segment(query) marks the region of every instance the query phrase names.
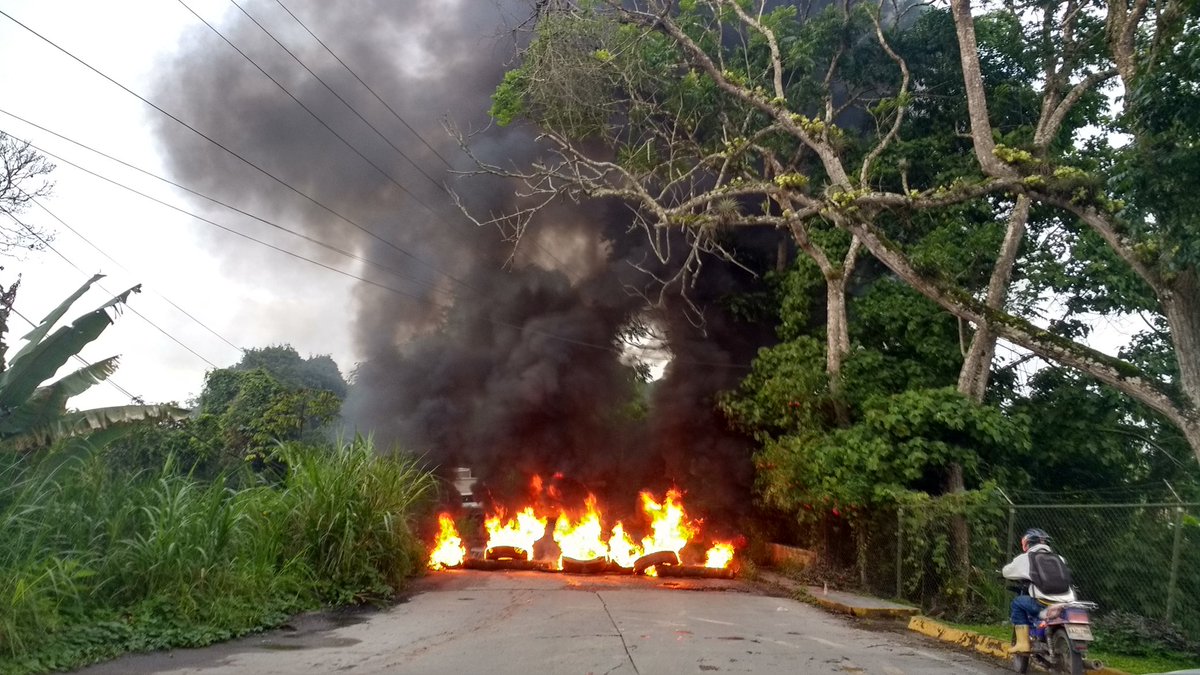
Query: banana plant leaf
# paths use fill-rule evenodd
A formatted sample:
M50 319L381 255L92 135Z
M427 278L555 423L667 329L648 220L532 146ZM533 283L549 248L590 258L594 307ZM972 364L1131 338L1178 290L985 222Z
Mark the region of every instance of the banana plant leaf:
M49 422L3 440L2 444L10 449L20 451L44 446L65 438L87 436L129 423L147 420L184 419L190 414L188 410L168 405L128 405L69 412L56 418Z
M21 338L27 343L13 358L14 361L29 351L38 344L54 325L67 312L71 305L90 289L90 287L105 276L98 273L86 282L48 315L26 335Z
M26 430L44 425L65 413L68 400L109 377L117 369L118 357L111 357L75 371L52 384L39 388L24 402L7 411L0 412L0 438L19 434Z
M64 326L35 343L27 344L10 363L9 368L0 375L0 411L13 409L29 399L37 389L71 358L80 352L84 346L96 339L114 320L108 310L126 302L129 295L140 290L140 286L135 286L116 296L95 310L79 317L69 326Z

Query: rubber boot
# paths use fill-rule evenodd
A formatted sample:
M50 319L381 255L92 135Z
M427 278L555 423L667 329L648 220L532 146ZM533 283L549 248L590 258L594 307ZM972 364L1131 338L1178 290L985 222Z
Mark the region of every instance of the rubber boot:
M1010 651L1016 654L1027 654L1031 652L1031 647L1029 637L1030 627L1027 625L1014 625L1015 638L1015 642Z

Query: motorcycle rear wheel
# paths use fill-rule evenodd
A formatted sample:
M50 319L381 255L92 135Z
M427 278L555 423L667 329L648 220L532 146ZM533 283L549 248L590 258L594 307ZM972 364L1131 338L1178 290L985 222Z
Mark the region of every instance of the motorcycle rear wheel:
M1072 648L1071 643L1064 630L1057 630L1053 636L1052 649L1057 659L1058 672L1073 675L1084 675L1085 671L1082 656Z

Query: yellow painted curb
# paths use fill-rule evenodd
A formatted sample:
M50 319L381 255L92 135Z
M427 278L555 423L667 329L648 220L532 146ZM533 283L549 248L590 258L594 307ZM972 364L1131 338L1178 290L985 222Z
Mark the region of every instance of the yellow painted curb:
M1002 659L1008 659L1008 642L991 637L955 628L922 616L912 616L908 625L909 629L927 636L987 655ZM1129 675L1128 673L1107 666L1098 670L1087 671L1097 675Z
M820 595L810 593L809 596L820 606L831 611L852 615L858 618L871 619L915 617L917 609L905 607L883 608L863 607L846 604Z
M922 616L913 616L908 625L909 629L944 642L952 643L964 648L1002 659L1008 659L1008 645L1001 640L951 627Z

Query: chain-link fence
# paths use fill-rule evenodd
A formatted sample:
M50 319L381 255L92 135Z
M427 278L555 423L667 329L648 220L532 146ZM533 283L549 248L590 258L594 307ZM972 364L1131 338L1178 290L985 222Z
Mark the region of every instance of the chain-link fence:
M998 621L1007 616L1010 596L998 571L1020 551L1020 537L1030 527L1040 528L1052 535L1052 548L1067 560L1081 598L1100 604L1099 615L1118 610L1173 624L1194 640L1200 640L1200 503L1013 504L1000 497L970 502L943 499L898 508L895 517L894 580L887 591L921 606L925 612L951 614L966 620Z

